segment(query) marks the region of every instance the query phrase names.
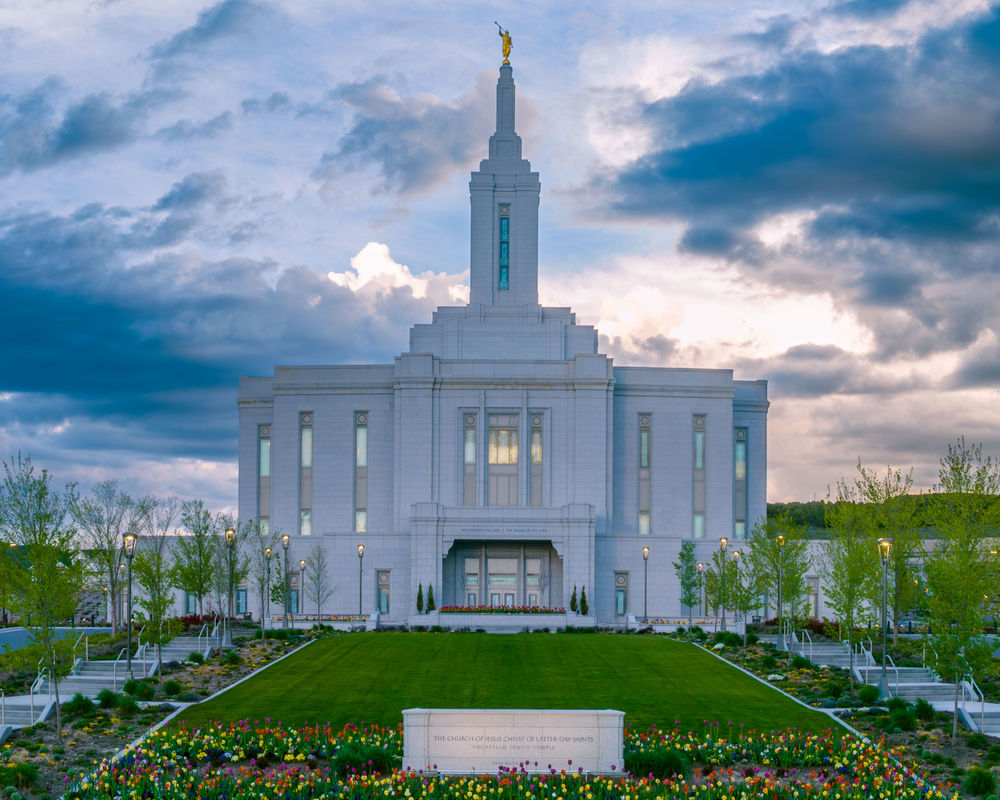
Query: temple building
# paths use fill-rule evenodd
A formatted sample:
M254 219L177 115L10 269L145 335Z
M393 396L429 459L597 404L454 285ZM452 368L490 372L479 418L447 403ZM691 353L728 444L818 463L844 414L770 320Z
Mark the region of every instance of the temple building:
M573 588L586 590L592 615L602 624L623 624L629 613L661 616L686 614L673 565L682 542L693 538L706 562L724 535L736 545L765 513L767 382L734 380L732 369L621 367L599 350L597 330L578 321L571 309L538 305L539 176L522 156L522 142L515 130L515 86L510 65L503 65L496 87L496 129L489 138L488 156L470 178L471 221L470 302L462 307L439 307L431 321L413 325L408 348L387 365L276 366L271 377L241 379L239 389L239 515L290 537L289 554L294 565L319 542L326 550L336 590L328 610L344 612L376 610L384 622L406 623L416 612L417 589L433 587L437 606L568 606ZM647 597L643 595L644 547L649 547ZM365 546L359 585L358 544Z

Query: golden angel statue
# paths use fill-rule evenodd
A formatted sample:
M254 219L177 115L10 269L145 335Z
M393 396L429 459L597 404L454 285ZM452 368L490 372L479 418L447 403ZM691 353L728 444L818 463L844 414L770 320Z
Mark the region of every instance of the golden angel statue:
M509 65L509 57L512 46L512 40L508 30L504 30L495 20L495 23L499 30L498 32L502 40L502 53L505 61L501 62L505 65Z

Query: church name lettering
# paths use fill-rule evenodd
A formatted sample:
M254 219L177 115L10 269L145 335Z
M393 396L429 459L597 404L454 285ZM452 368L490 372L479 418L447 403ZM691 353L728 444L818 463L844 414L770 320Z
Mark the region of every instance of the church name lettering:
M550 535L550 529L543 527L478 527L466 527L460 528L460 532L464 534L470 534L483 535L488 534L509 535L513 534L528 535Z

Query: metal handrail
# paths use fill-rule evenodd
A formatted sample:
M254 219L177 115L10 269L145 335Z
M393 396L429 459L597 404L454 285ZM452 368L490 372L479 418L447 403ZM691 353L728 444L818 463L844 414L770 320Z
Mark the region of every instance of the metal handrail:
M813 641L807 629L802 629L802 633L805 638L809 641L810 648L809 649L810 655L809 660L814 663L813 654ZM804 646L803 648L803 654L804 652Z
M899 671L892 658L886 652L884 656L890 666L891 666L895 673L895 687L896 691L895 693L898 697L899 691Z
M6 706L5 691L0 688L0 725L5 726L6 724Z
M117 676L118 664L122 657L126 653L126 648L122 648L122 649L113 664L113 691L118 692Z
M85 660L89 660L89 637L87 632L83 632L77 640L73 648L73 655L74 663L76 660L76 651L82 639L85 644Z
M202 627L197 636L197 652L202 653L203 649L201 645L201 637L205 634L207 627L207 622Z
M964 687L970 689L973 693L972 701L975 701L977 693L979 695L980 707L980 723L979 732L982 733L984 725L985 700L984 694L974 679L970 671L963 681ZM963 691L963 710L966 710L966 702L965 691Z

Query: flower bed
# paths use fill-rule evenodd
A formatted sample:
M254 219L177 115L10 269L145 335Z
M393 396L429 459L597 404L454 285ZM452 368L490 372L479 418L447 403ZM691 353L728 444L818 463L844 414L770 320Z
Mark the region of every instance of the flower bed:
M439 612L444 613L483 614L566 614L565 608L555 608L531 606L442 606Z
M626 728L625 763L649 763L648 756L668 752L700 766L687 776L637 776L614 779L554 772L533 775L505 770L494 776L441 778L416 772L400 772L384 766L398 762L402 751L401 729L347 726L336 732L325 726L292 730L269 724L259 726L246 723L195 730L170 728L156 732L117 761L104 760L95 774L76 783L65 796L70 800L94 800L127 796L182 800L192 798L339 798L343 800L385 800L391 798L430 800L539 800L556 797L566 800L609 800L653 798L695 798L705 800L737 798L857 800L877 796L883 800L946 797L944 791L897 764L889 751L850 735L811 735L793 731L762 733L706 726L702 733L679 730L637 732Z

